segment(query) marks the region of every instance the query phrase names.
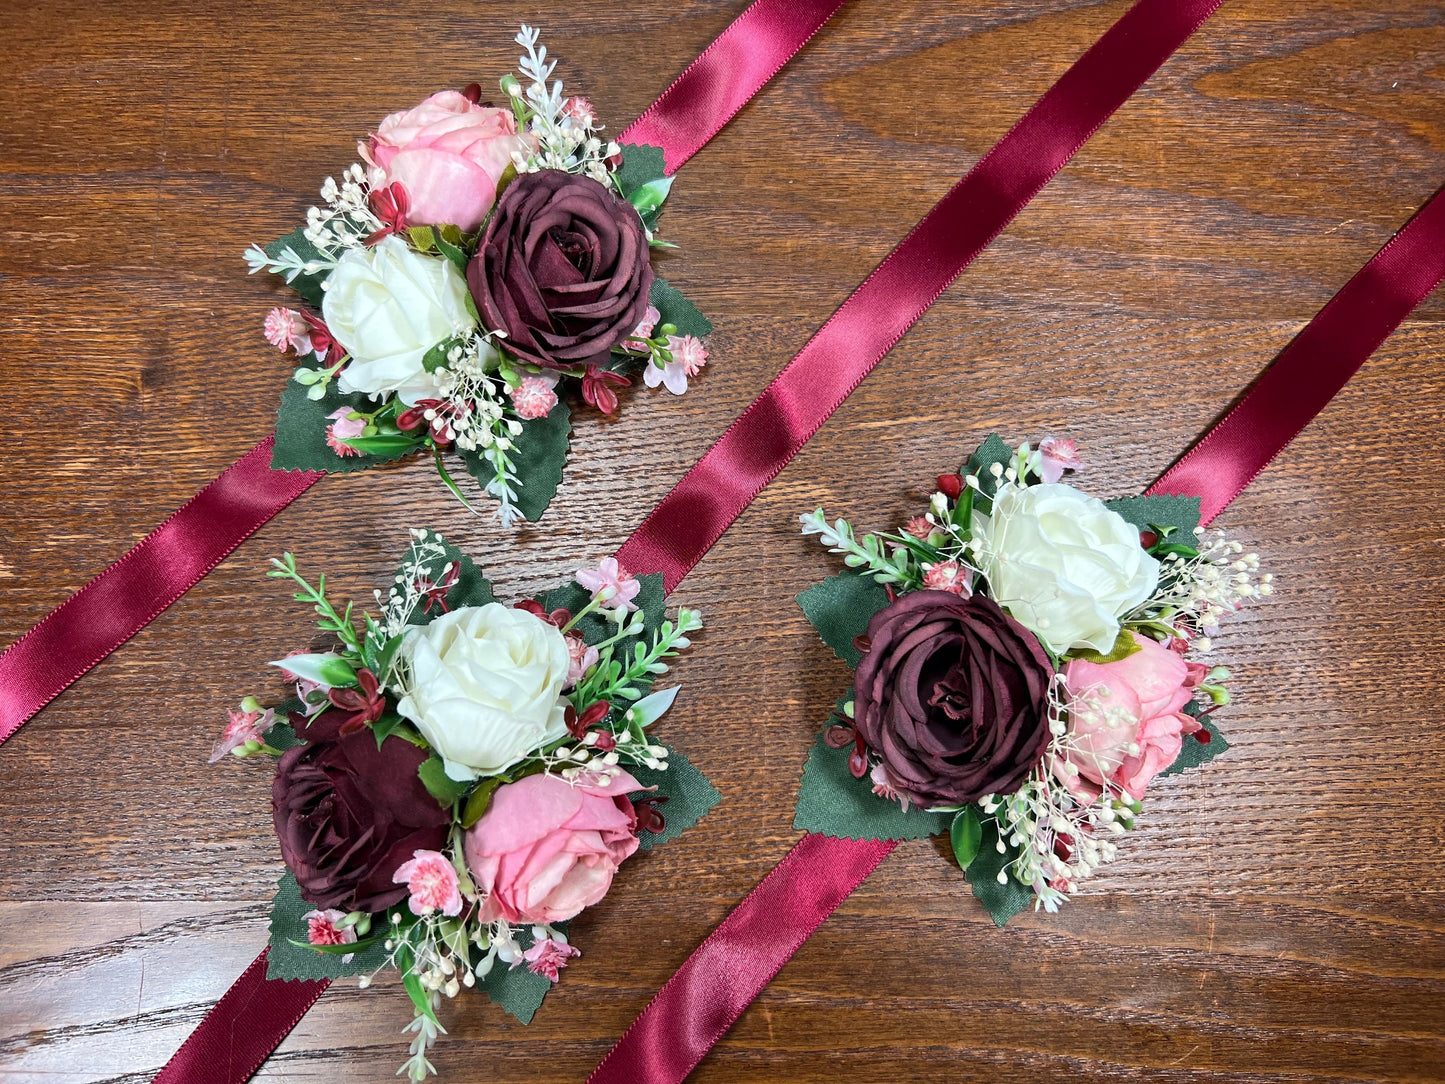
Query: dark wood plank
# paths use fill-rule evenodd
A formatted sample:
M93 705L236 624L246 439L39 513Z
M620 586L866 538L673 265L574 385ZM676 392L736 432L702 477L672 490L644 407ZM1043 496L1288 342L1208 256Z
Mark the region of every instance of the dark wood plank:
M1220 644L1239 676L1238 699L1221 720L1234 749L1201 771L1162 782L1123 857L1058 916L1027 916L996 932L932 843L905 844L796 957L696 1075L700 1081L867 1080L1423 1081L1445 1079L1445 770L1441 766L1445 478L1445 297L1435 296L1222 520L1278 573L1279 594L1232 627ZM1233 0L1094 140L942 300L733 528L676 595L707 615L668 733L724 792L705 825L629 867L607 900L577 921L581 958L528 1029L478 999L459 1002L434 1060L451 1081L580 1080L693 946L792 844L791 805L810 738L845 677L790 600L834 566L795 531L795 515L820 503L863 524L889 524L912 512L932 477L993 429L1016 439L1070 431L1089 456L1088 486L1111 496L1143 487L1445 178L1445 8L1419 0ZM308 618L262 570L284 548L360 599L390 571L408 525L433 525L466 546L514 596L547 585L616 545L899 237L1126 5L1075 0L858 0L680 176L664 226L681 247L666 270L716 321L712 363L684 401L636 392L617 423L581 422L568 478L543 524L508 534L446 500L423 464L323 482L0 751L0 1080L144 1082L263 944L267 895L281 868L270 833L264 764L204 764L224 707L251 689L280 689L263 664L308 639ZM370 124L437 87L493 78L511 64L513 21L540 23L566 77L621 128L731 17L733 0L654 0L581 9L557 2L381 5L54 2L5 4L0 72L0 386L10 422L0 430L0 636L17 636L267 432L285 371L257 333L277 292L238 260L244 244L286 232ZM397 990L331 990L262 1071L265 1080L391 1080L409 1011Z

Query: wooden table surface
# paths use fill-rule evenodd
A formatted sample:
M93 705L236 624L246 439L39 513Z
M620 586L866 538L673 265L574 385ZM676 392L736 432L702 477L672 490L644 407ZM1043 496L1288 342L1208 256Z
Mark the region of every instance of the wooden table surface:
M905 843L796 956L694 1076L698 1081L1445 1080L1445 586L1444 295L1429 300L1221 521L1278 575L1278 592L1219 638L1237 674L1236 703L1217 717L1234 748L1200 771L1160 781L1120 858L1058 915L1026 915L997 932L935 843ZM679 673L686 689L665 730L723 792L714 814L672 846L630 862L609 896L574 925L583 955L526 1029L479 997L454 1002L434 1058L446 1081L579 1081L691 949L793 844L792 808L805 751L846 676L790 600L837 565L796 531L795 515L820 503L865 525L892 526L984 435L1078 437L1095 493L1137 493L1445 179L1445 8L1436 0L1230 0L955 284L674 594L710 621ZM678 179L663 228L681 247L665 270L716 322L711 362L684 399L635 391L617 422L581 417L566 482L542 524L509 533L446 498L425 463L323 481L0 750L0 1081L147 1081L264 943L268 900L281 866L270 825L267 763L205 763L227 707L250 690L282 691L266 663L310 639L310 618L263 569L283 549L357 599L390 574L409 526L432 525L465 546L515 598L611 551L908 228L1127 5L1121 0L856 0ZM0 639L11 641L268 432L287 367L259 336L277 284L246 273L240 250L294 228L324 177L352 162L355 137L437 88L496 79L513 62L515 22L540 24L567 80L621 130L731 18L740 0L637 0L625 6L474 0L404 4L4 1L0 13L0 490ZM393 981L362 992L351 979L334 986L263 1068L266 1080L390 1081L411 1009Z

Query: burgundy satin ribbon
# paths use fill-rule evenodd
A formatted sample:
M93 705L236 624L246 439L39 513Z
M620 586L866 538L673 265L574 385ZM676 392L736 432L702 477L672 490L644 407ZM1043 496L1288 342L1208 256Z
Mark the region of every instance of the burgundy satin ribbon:
M646 519L617 555L624 567L662 571L670 591L932 303L1064 165L1102 123L1210 16L1223 0L1140 0L1050 88L1019 122L960 180L843 304L744 413Z
M329 980L272 981L265 978L268 950L263 950L157 1075L153 1084L199 1084L203 1082L243 1082L250 1079L284 1036L289 1033L330 984Z
M0 744L62 692L182 596L240 544L323 476L319 473L275 471L268 466L273 438L266 438L157 529L0 654ZM730 120L842 5L843 0L755 0L619 138L622 143L647 143L663 149L669 174L681 166Z
M1211 521L1330 401L1377 348L1445 277L1445 193L1442 189L1354 277L1292 341L1243 399L1147 490L1148 494L1200 495L1206 523ZM669 979L589 1078L588 1084L676 1084L685 1078L814 931L897 844L891 841L854 841L807 834Z

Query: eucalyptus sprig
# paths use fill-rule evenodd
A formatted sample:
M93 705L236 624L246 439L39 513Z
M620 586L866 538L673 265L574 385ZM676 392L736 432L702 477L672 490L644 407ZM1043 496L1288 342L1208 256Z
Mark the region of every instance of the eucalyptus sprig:
M803 514L800 518L803 535L818 535L820 542L832 552L843 555L846 567L861 570L881 584L913 589L922 585L922 570L914 560L911 546L903 545L888 551L887 539L871 533L858 540L850 523L840 518L830 525L821 507L811 513Z
M634 684L667 673L669 667L663 660L674 656L692 644L687 634L703 628L700 612L679 607L676 624L665 620L653 636L651 644L637 643L630 652L624 649L621 659L617 658L613 645L624 632L599 646L604 654L571 696L574 705L585 706L599 701L638 700L644 692Z

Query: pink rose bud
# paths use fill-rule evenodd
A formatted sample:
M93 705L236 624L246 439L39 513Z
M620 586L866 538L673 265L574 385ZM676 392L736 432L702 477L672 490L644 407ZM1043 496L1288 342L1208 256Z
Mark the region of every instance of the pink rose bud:
M568 920L605 897L618 866L638 849L636 813L626 794L643 789L634 777L619 771L604 785L565 781L555 775L535 774L498 788L484 816L466 833L464 847L469 869L479 889L485 894L480 913L482 922L553 923Z

